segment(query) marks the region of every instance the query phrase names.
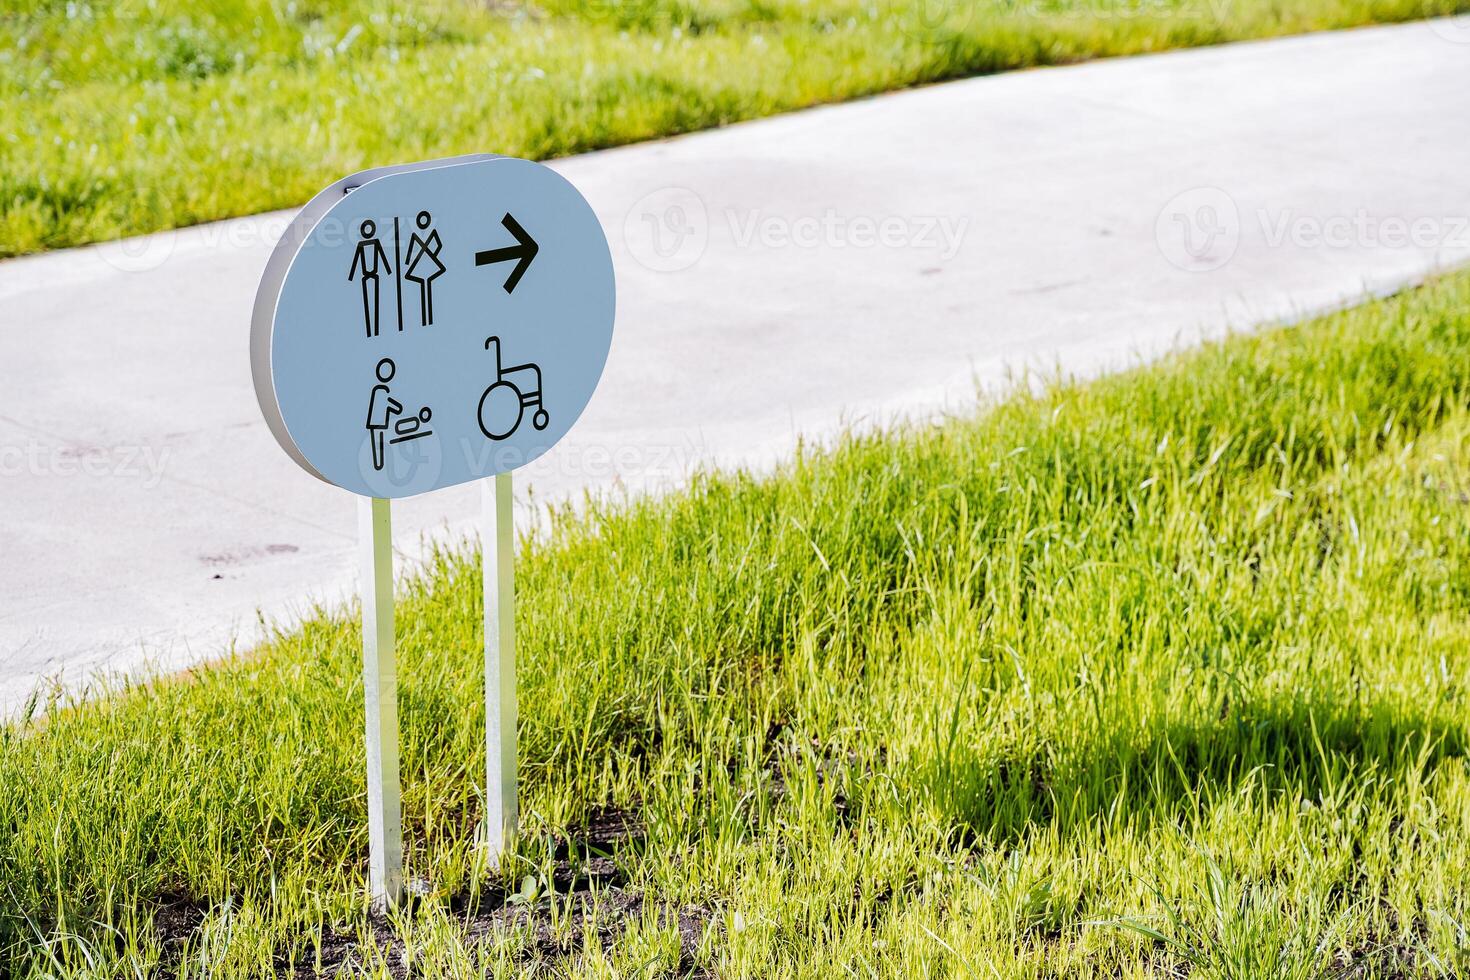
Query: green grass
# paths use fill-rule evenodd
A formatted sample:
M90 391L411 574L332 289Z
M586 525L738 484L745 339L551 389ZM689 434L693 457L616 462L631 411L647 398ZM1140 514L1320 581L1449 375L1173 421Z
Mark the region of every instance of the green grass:
M763 477L708 475L683 494L558 513L547 535L525 542L518 570L524 840L506 872L513 904L502 910L496 875L473 844L483 763L478 564L472 554L447 553L402 588L400 673L408 863L428 897L389 924L364 917L365 803L358 627L350 611L324 611L248 656L91 703L42 705L45 719L0 728L0 977L260 976L317 963L324 943L363 941L364 972L386 976L409 961L420 976L517 975L534 964L550 976L889 977L1455 977L1470 969L1470 773L1465 760L1470 614L1470 275L1302 325L1231 340L1114 377L1022 395L939 427L853 437ZM573 891L556 847L609 805L629 811L647 828ZM155 922L194 916L164 945Z
M1413 18L1470 9L1468 0L779 0L414 0L0 0L0 195L0 256L63 247L299 204L326 183L362 167L482 150L545 158L711 126L820 103L966 75L1234 40Z

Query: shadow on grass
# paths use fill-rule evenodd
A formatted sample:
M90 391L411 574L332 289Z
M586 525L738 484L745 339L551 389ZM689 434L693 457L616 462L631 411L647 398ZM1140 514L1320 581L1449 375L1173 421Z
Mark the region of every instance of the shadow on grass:
M987 759L970 746L957 746L918 765L915 784L950 820L957 843L964 845L983 839L1013 843L1034 825L1052 825L1064 831L1094 826L1099 822L1177 822L1199 816L1216 801L1251 784L1264 793L1319 802L1330 797L1345 781L1373 776L1394 780L1414 770L1426 777L1444 760L1465 755L1464 733L1437 724L1428 717L1372 704L1348 707L1318 704L1250 705L1214 724L1166 724L1150 732L1115 731L1091 743L1059 751L1045 744L1032 754Z

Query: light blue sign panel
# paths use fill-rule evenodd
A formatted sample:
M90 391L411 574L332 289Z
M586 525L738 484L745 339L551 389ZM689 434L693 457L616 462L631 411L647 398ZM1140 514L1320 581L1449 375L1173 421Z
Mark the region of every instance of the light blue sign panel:
M565 435L589 402L609 354L614 318L614 275L607 241L592 209L571 184L549 168L525 160L480 156L369 171L342 180L309 202L278 245L257 294L252 330L252 367L262 411L282 447L312 474L362 496L400 498L506 472L538 458Z

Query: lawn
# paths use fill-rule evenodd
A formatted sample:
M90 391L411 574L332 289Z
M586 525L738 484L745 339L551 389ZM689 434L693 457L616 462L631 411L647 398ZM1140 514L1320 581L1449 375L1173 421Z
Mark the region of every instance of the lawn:
M0 977L301 977L344 967L376 976L750 977L1383 977L1464 975L1470 963L1470 773L1465 760L1470 614L1470 274L1292 328L1239 337L1108 378L1016 395L939 426L853 436L760 477L710 473L681 494L556 512L545 535L523 542L518 587L524 840L502 869L474 846L483 769L479 571L473 552L451 550L403 586L401 684L407 861L419 898L390 921L365 914L365 799L358 627L352 610L324 610L249 655L90 703L38 705L35 719L0 728Z
M921 0L501 0L0 0L0 216L0 258L300 204L324 184L361 167L476 151L545 158L706 127L820 103L966 75L1234 40L1408 19L1470 9L1468 0Z

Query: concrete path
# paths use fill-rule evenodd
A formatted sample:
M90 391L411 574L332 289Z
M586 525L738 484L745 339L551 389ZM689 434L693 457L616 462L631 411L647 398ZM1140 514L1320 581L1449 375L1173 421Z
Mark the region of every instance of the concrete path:
M603 387L564 445L518 480L539 503L589 489L668 487L701 463L765 465L789 450L795 437L972 405L976 383L999 384L1008 366L1098 372L1217 331L1295 315L1396 286L1470 257L1469 27L1462 18L974 79L556 163L595 205L611 240L620 283L618 330ZM4 504L0 576L0 707L13 707L48 676L78 686L94 671L180 666L256 640L263 616L290 620L312 599L339 601L353 587L355 500L301 473L273 443L256 408L247 365L248 318L258 274L286 216L278 213L0 265L0 497ZM426 533L455 535L473 527L478 492L461 487L397 506L397 544L411 558Z

